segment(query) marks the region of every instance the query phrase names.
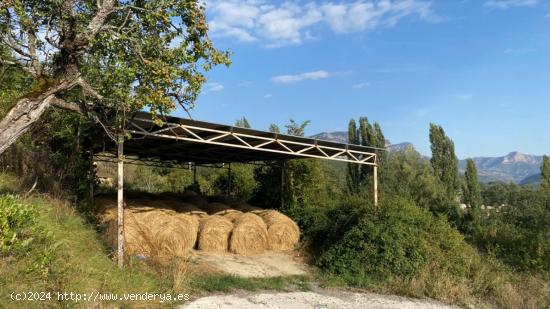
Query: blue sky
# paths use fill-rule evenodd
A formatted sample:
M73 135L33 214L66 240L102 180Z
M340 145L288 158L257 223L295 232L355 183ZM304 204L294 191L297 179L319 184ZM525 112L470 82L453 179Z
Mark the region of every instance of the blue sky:
M309 135L325 131L345 130L350 117L367 116L370 120L379 122L390 142L412 142L421 153L429 155L428 127L430 122L441 124L453 140L459 157L503 155L514 150L532 154L550 153L550 1L525 0L427 1L415 0L334 2L235 0L233 1L207 1L207 13L211 36L218 48L233 50L232 64L229 68L219 67L207 73L208 81L192 114L195 119L232 124L239 117L246 116L254 128L266 130L271 122L284 126L291 117L297 121L312 120L306 131Z

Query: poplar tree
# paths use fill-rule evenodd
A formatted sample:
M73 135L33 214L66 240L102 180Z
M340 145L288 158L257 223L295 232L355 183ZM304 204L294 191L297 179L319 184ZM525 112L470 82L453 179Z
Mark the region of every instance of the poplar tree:
M445 187L447 195L450 200L454 199L456 195L458 187L458 160L455 154L454 145L453 141L446 135L442 127L432 123L430 126L430 132L429 136L431 147L432 157L430 161L434 172L437 177Z
M467 165L465 173L465 177L466 185L464 195L464 200L465 204L469 205L473 213L478 211L481 206L482 202L479 183L478 179L477 170L474 162L471 158L467 160Z
M347 163L347 175L346 180L348 189L350 193L358 193L359 191L360 170L358 164L352 163ZM348 126L348 143L352 144L359 145L360 140L355 119L350 119Z
M546 155L544 155L543 158L541 168L541 189L547 193L550 194L550 158Z
M245 128L251 128L251 127L247 119L243 116L240 120L239 118L235 123L235 126Z

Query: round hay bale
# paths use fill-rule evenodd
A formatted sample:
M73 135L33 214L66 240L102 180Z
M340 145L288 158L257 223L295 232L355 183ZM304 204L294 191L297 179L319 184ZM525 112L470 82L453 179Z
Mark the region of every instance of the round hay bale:
M234 221L243 214L241 211L233 210L233 209L229 211L225 211L225 213L221 214L219 214L223 217L228 219L233 222Z
M150 242L151 232L147 226L138 222L131 212L125 209L124 214L125 221L124 224L124 231L125 251L128 255L143 254L148 255L150 252ZM108 244L115 249L118 248L118 224L116 214L116 209L114 209L114 218L106 222L107 226L105 232L105 239Z
M239 203L232 205L232 209L233 208L242 212L255 212L263 210L262 208L256 207L251 205L247 203Z
M267 227L263 220L257 215L250 213L245 213L234 220L234 225L229 244L230 251L237 254L246 255L253 255L263 253L268 247Z
M295 222L284 214L274 210L267 210L258 215L263 219L267 226L268 232L268 241L270 250L281 251L286 251L294 249L299 240L300 234L299 228Z
M153 230L153 235L156 249L159 256L185 256L195 245L198 229L198 220L195 216L184 214L176 214L170 215L160 212L155 216L149 215L151 229Z
M224 252L228 250L229 239L233 228L232 222L228 219L221 216L208 216L201 220L199 225L198 248L200 250L212 252Z

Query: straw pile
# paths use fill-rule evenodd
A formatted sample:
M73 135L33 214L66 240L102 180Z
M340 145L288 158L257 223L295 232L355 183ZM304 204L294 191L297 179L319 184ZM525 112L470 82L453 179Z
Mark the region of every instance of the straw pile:
M229 248L232 253L244 255L251 255L263 253L268 247L267 227L263 220L257 215L250 213L246 213L235 219L234 225L229 244Z
M221 216L208 216L200 221L198 240L198 249L201 250L213 252L223 252L227 251L230 237L233 226L232 222L228 219Z
M270 250L281 251L286 251L294 249L299 240L300 234L299 228L294 221L285 215L275 210L268 210L259 214L266 224L268 229L268 241Z

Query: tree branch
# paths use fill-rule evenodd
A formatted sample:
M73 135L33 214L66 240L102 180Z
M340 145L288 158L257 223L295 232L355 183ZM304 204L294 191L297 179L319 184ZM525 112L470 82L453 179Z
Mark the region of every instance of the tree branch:
M82 114L83 114L83 112L81 108L78 104L70 102L68 102L62 99L55 97L50 101L50 105L54 107L69 111L76 112Z
M77 84L81 86L84 93L93 97L101 101L102 100L104 100L104 97L97 92L94 88L81 77L79 77L76 82Z

